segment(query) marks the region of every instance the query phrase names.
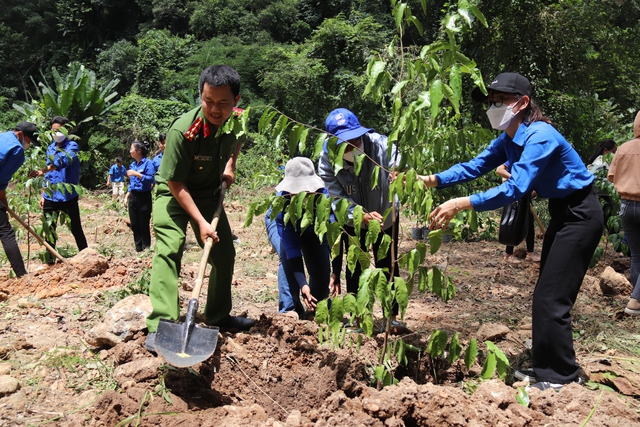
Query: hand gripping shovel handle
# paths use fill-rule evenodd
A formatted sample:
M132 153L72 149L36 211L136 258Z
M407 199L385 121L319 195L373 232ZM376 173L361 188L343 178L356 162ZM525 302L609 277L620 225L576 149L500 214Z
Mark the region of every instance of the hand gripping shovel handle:
M203 252L200 262L194 287L192 293L191 299L197 299L199 296L210 252L213 245L213 240L209 236L204 243ZM220 190L219 200L211 225L214 231L216 231L223 205L223 201L227 190L227 182L223 181Z
M199 306L198 301L210 252L213 245L213 239L209 237L205 241L196 279L191 298L189 302L183 330L182 339L181 354L186 354L186 350L189 340L189 335L193 328L197 311ZM214 231L216 231L223 205L224 198L227 188L227 182L223 181L221 185L218 204L211 224Z
M59 253L30 227L15 213L7 206L5 206L6 211L18 222L30 233L58 259L62 262L66 261Z

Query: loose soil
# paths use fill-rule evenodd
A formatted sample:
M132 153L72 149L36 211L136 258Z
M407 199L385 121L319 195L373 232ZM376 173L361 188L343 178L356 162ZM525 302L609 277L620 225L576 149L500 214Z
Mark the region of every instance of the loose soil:
M409 352L409 365L395 369L399 384L378 390L370 379L385 336L362 337L361 345L352 344L358 339L347 334L347 345L339 349L318 342L318 327L314 322L294 319L277 313L277 258L271 249L260 217L249 227L243 228L248 203L259 194L244 195L233 189L225 206L238 239L233 294L233 313L259 319L251 332L221 331L215 355L190 369L174 369L144 350L145 331L140 331L133 339L112 348L91 349L82 341L87 331L100 322L108 308L117 301L117 292L128 288L151 266L152 253L135 254L131 232L126 224L126 213L105 207L109 200L93 195L82 196L82 220L91 247L109 256L109 270L95 278L81 278L69 263L44 266L34 255L42 249L32 241L30 247L29 275L21 279L11 279L6 262L0 272L0 380L4 373L20 381L20 390L0 398L0 425L105 426L488 426L640 426L640 351L638 347L640 319L623 315L626 296L603 296L595 278L608 264L628 275L629 260L607 251L600 263L588 273L573 312L576 351L589 387L572 384L558 392L530 389L528 408L515 399L522 382L513 384L512 369L531 363L526 345L531 336L531 298L538 270L537 263L506 264L503 260L504 247L493 241L446 243L427 263L444 267L456 285L457 295L446 303L430 294L412 293L405 319L409 331L389 338L401 338L424 351L434 328L460 334L463 346L477 336L482 324L506 325L508 333L494 342L509 358L512 368L506 380L479 381L480 364L467 371L462 362L435 370L424 353ZM190 234L183 261L181 302L187 301L201 251ZM403 221L401 253L412 247L410 221ZM59 247L74 246L73 237L61 226Z

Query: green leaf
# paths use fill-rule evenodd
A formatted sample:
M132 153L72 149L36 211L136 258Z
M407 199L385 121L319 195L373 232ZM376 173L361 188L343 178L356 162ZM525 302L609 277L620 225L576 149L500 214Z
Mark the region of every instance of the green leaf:
M395 297L397 303L400 311L401 318L405 318L404 317L408 304L408 300L409 294L406 282L400 277L394 277Z
M259 121L258 126L258 131L261 135L266 133L266 129L275 116L278 114L277 111L273 110L269 108L264 112Z
M496 359L496 365L498 376L502 381L506 376L507 372L510 365L508 359L502 351L495 344L490 341L485 341L486 346L489 354L494 354Z
M404 340L400 339L398 339L395 344L394 349L394 354L396 358L396 359L400 365L405 366L408 364L408 359L406 355L406 348Z
M353 228L356 230L360 230L362 226L363 218L363 209L361 205L356 205L354 209L353 210Z
M314 232L318 237L321 243L323 239L325 234L328 230L328 224L330 220L331 206L329 197L322 196L316 197L315 216Z
M328 324L329 318L328 304L328 300L322 300L317 303L315 314L315 320L318 325Z
M530 401L529 395L523 387L518 387L516 395L516 401L520 404L526 407L529 407Z
M437 229L439 230L431 230L428 237L429 241L430 252L432 255L436 253L439 249L442 243L442 239L443 233L441 229Z
M378 185L379 181L380 167L381 166L375 165L372 172L371 181L371 190L375 189L379 184Z
M474 338L470 340L470 341L465 352L464 359L465 365L468 371L471 368L477 357L478 351L477 344L477 340Z
M407 266L409 274L409 275L413 275L417 270L420 266L421 260L421 256L420 252L416 249L412 249L407 255Z
M472 5L470 7L473 14L483 25L484 27L488 28L488 24L486 19L484 15L482 13L476 6Z
M430 108L431 114L431 119L435 120L438 114L439 110L440 104L444 96L443 89L443 83L441 79L437 79L432 82L430 88L430 96L431 104Z
M393 12L395 21L396 27L399 31L401 29L405 11L407 7L407 4L401 2L396 5L396 7Z
M344 316L343 300L340 298L336 298L332 300L332 302L329 317L330 315L330 326L332 330L333 334L338 334L342 325L342 320Z
M295 124L292 128L289 133L288 140L288 144L289 152L292 157L297 153L298 143L299 145L300 136L305 127L299 124Z
M367 249L371 247L377 240L380 232L381 226L379 221L373 220L368 223L368 227L365 239L365 245Z
M449 353L447 359L448 363L451 364L455 363L459 358L462 351L462 347L459 340L459 334L457 331L452 338L449 345Z
M342 297L343 303L344 312L352 314L356 313L356 298L353 294L349 293L347 293Z
M249 209L248 209L243 227L249 227L252 223L253 218L254 216L255 208L258 202L254 202L249 205Z
M324 143L328 136L328 134L326 133L320 133L316 138L316 140L314 144L314 151L312 156L313 160L319 158L323 151Z
M373 320L372 315L367 313L368 314L364 314L361 318L360 326L364 333L368 336L372 336L373 332Z
M340 199L334 203L334 214L338 223L341 227L345 225L349 220L348 213L350 202L346 199Z
M497 363L496 355L492 352L488 352L487 357L484 363L480 376L484 379L490 379L493 375L496 369Z
M386 256L391 246L391 236L387 234L384 234L380 243L377 254L377 259L384 259Z
M300 233L303 233L309 225L311 225L314 221L315 212L314 211L314 197L308 194L304 201L304 211L300 225ZM322 239L320 236L320 242Z
M447 332L443 330L434 330L431 335L427 348L427 352L432 357L430 358L435 359L441 355L445 350L448 338Z

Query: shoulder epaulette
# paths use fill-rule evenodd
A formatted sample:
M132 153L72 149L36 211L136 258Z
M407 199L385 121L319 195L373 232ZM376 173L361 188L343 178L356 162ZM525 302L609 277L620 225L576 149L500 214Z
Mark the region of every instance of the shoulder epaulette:
M208 137L210 134L210 128L209 124L205 122L205 121L202 117L198 117L184 134L184 135L189 141L193 141L193 140L201 128L203 128L204 138Z

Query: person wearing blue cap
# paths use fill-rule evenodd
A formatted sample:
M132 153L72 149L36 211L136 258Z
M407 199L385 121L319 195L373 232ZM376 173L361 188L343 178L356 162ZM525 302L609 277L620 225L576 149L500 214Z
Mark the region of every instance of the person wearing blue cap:
M345 225L345 230L348 235L358 237L362 250L367 251L366 234L369 225L373 220L380 223L381 234L373 245L374 260L377 268L386 269L387 273L393 271L393 276L399 276L399 269L396 261L392 268L391 257L392 250L397 254L399 222L398 210L396 209L396 226L394 230L391 209L393 204L389 199L389 177L395 161L400 160L394 144L389 157L387 137L361 125L356 115L346 108L336 108L327 117L325 127L331 137L337 137L337 145L347 143L343 157L343 168L335 174L326 145L319 162L318 174L324 182L330 196L335 197L334 206L341 198L349 201L348 215L349 223ZM347 292L357 295L359 280L362 271L358 262L354 271L346 271ZM383 233L392 237L392 246L384 257L377 259L378 249L383 239ZM362 206L364 213L361 230L355 230L353 226L353 212L357 205ZM394 318L398 313L398 306L394 302L393 307L392 330L404 329L404 325ZM334 295L340 293L340 279L337 274L332 276ZM370 183L375 166L381 166L376 186ZM355 170L356 157L365 155L359 175ZM342 252L334 263L333 272L341 272ZM348 236L343 233L343 245L348 245Z
M508 205L534 190L543 198L548 198L551 219L544 236L539 276L533 295L532 338L533 369L515 371L515 378L528 380L534 388L559 390L566 384L581 381L574 351L570 310L574 304L594 252L600 240L604 224L603 211L593 186L594 179L571 144L554 128L551 122L532 101L532 89L528 78L516 73L500 73L488 87L487 96L477 87L472 93L472 99L487 106L487 115L493 128L504 132L491 142L490 146L470 161L458 164L440 173L420 177L428 187L444 188L462 182L467 182L490 172L507 161L511 163L510 177L499 186L471 196L452 199L438 206L429 216L432 228L445 227L460 210L467 209L486 211Z
M35 125L29 122L21 122L16 125L14 129L0 134L0 238L6 255L16 276L21 277L27 273L24 264L19 248L17 244L14 231L8 219L7 210L9 206L6 196L6 188L13 175L25 161L24 151L29 148L31 143L36 142L38 130Z

